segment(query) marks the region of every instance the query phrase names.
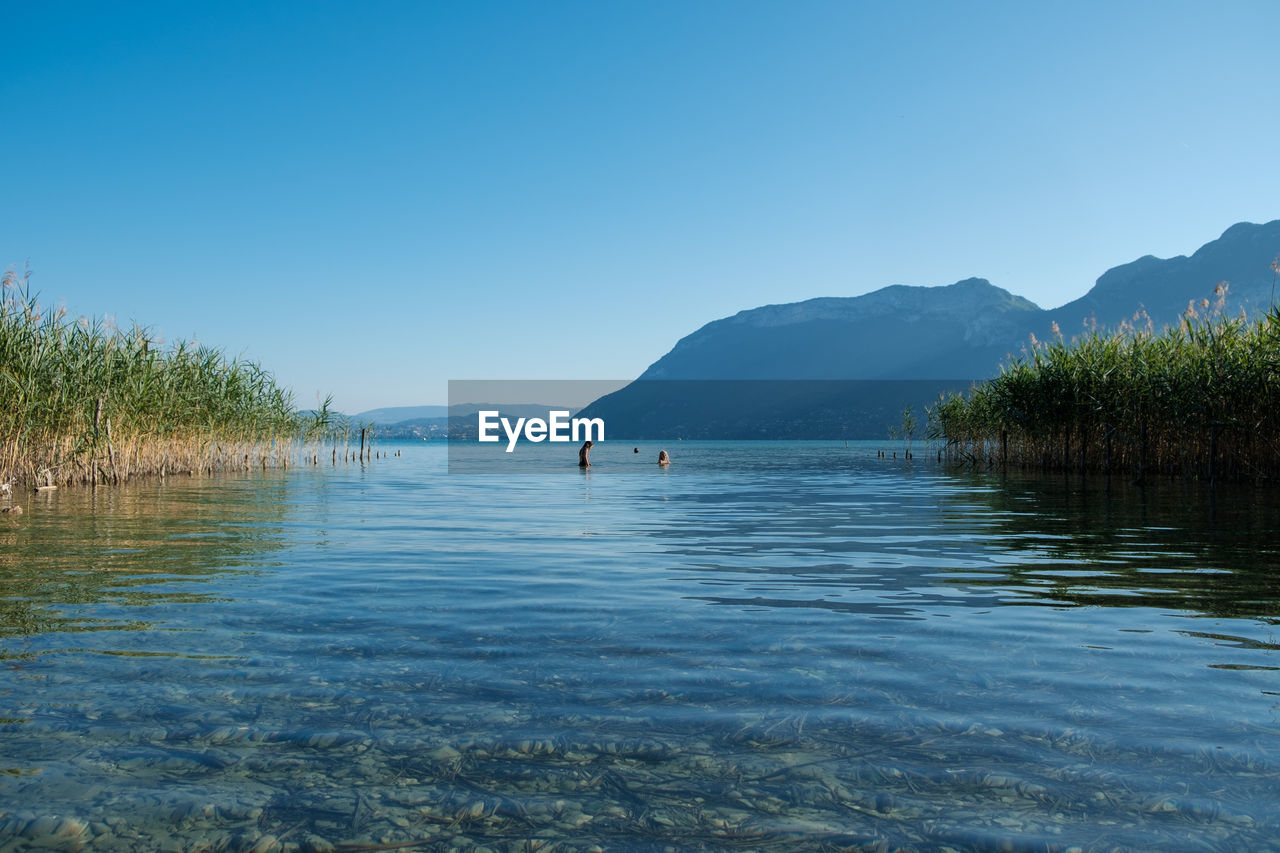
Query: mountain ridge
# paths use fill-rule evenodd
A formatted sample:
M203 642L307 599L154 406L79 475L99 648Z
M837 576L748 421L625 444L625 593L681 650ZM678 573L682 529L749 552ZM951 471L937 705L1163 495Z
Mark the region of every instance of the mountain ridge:
M977 277L940 287L893 285L858 297L826 297L749 309L707 324L683 339L638 377L643 380L696 379L872 379L895 378L927 379L969 376L992 358L998 358L1019 340L1029 317L1044 313L1036 304ZM895 342L914 337L921 324L931 325L930 333L911 351L899 350L889 362L875 357L877 351L892 350ZM957 361L953 353L966 347L974 351ZM939 372L947 361L947 372Z
M1149 254L1105 271L1084 295L1046 313L1065 330L1076 330L1093 316L1102 327L1113 328L1139 310L1145 310L1157 328L1177 323L1191 302L1214 298L1214 290L1221 281L1228 285L1225 309L1231 315L1242 309L1251 314L1261 313L1271 307L1276 273L1272 265L1280 255L1280 223L1279 219L1260 224L1239 222L1226 229L1220 237L1204 244L1191 254L1162 259Z
M810 382L879 380L899 385L874 392L877 418L893 417L893 395L902 397L902 408L920 408L936 399L938 386L919 383L947 380L956 391L996 374L1001 364L1027 347L1033 336L1044 339L1057 332L1068 338L1087 329L1114 329L1138 317L1158 329L1178 322L1189 307L1216 301L1219 282L1229 284L1222 298L1224 312L1256 314L1271 308L1280 259L1280 219L1261 224L1238 222L1191 254L1162 259L1149 254L1105 271L1083 296L1050 310L982 278L967 278L942 287L892 285L858 296L817 298L750 308L706 324L682 338L629 385L590 404L582 415L605 418L619 437L662 437L697 434L708 438L707 422L729 425L737 437L758 432L794 436L820 406L833 433L816 438L882 437L892 422L871 428L864 412L853 415L859 394L869 401L873 395L865 388L812 385L815 404L807 410L790 392L771 392L788 398L784 408L767 399L748 399L770 385L730 384L741 380ZM708 412L706 398L715 398L717 411ZM768 422L752 415L769 409ZM728 380L719 387L703 383ZM928 386L932 399L920 396Z
M1265 224L1236 223L1192 254L1162 259L1149 254L1105 271L1084 295L1057 308L1045 309L1026 298L975 276L942 286L891 285L854 297L823 297L746 309L706 324L683 338L642 373L638 379L800 379L939 378L992 375L1004 358L1019 351L1033 334L1046 338L1055 323L1067 336L1088 327L1114 328L1144 310L1157 328L1177 323L1190 302L1213 298L1218 282L1228 281L1226 311L1256 313L1271 306L1272 253L1280 253L1280 219Z

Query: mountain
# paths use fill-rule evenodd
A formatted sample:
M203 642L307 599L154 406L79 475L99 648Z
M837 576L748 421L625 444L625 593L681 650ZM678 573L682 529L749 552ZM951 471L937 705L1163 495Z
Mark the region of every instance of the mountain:
M1105 272L1086 295L1057 309L1046 310L979 277L940 287L890 286L858 297L830 297L750 309L707 324L684 338L640 376L641 380L704 379L927 379L992 376L1007 355L1021 350L1032 333L1044 339L1055 321L1067 336L1076 333L1091 319L1104 328L1114 328L1144 308L1157 328L1177 323L1190 302L1214 298L1214 289L1222 280L1229 283L1226 311L1257 313L1271 306L1276 273L1271 265L1280 253L1280 219L1263 225L1238 223L1191 255L1161 260L1149 255Z
M627 387L596 400L578 415L607 418L611 437L884 437L889 427L899 427L904 407L918 414L944 390L964 390L975 380L991 377L1009 356L1022 352L1032 334L1046 340L1055 324L1068 338L1087 327L1113 329L1143 311L1157 329L1177 323L1191 302L1214 301L1217 283L1228 282L1223 310L1233 315L1243 310L1253 315L1269 309L1277 295L1276 261L1280 261L1280 219L1263 224L1238 223L1188 256L1161 259L1149 255L1106 271L1083 297L1048 311L979 277L936 287L894 285L857 297L828 297L750 309L710 323L686 336ZM438 434L475 411L429 406L379 409L353 416L355 421L376 421L381 434Z
M969 378L987 375L1003 356L1026 341L1026 331L1044 312L1032 302L976 278L941 287L890 286L860 297L810 299L806 302L758 307L709 324L683 339L642 374L640 380L734 379L905 379Z
M1215 286L1224 281L1228 284L1225 310L1234 316L1242 309L1253 315L1268 310L1274 300L1277 274L1272 265L1280 256L1280 219L1265 224L1239 223L1230 227L1216 240L1207 243L1190 256L1161 259L1148 255L1105 272L1084 296L1046 314L1049 320L1056 321L1065 334L1072 335L1092 318L1103 328L1114 328L1144 308L1157 329L1177 323L1191 301L1198 303L1207 298L1213 303ZM1043 327L1035 333L1043 336Z
M1157 329L1178 322L1190 302L1215 301L1215 286L1227 281L1224 311L1256 314L1272 306L1280 245L1280 219L1264 224L1238 223L1191 255L1165 259L1147 256L1105 272L1082 298L1048 311L981 278L972 278L941 287L890 286L861 296L819 298L746 310L708 324L683 338L629 386L595 401L580 414L605 418L612 436L623 438L725 437L883 437L909 407L919 413L943 390L964 390L973 380L994 376L1002 362L1025 347L1031 335L1047 339L1055 323L1068 337L1088 326L1114 329L1143 310Z

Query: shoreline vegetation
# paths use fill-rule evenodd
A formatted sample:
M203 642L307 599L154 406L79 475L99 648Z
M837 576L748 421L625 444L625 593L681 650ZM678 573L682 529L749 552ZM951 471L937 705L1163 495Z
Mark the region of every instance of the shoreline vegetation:
M167 347L145 327L117 328L112 322L70 317L65 308L42 310L29 291L30 270L21 276L11 270L4 273L0 307L0 483L45 488L61 485L118 483L136 476L203 473L287 466L296 459L318 465L320 444L332 442L335 463L340 442L352 440L352 425L329 410L329 399L313 412L297 412L292 393L276 384L274 377L255 363L226 358L220 350L183 341ZM366 428L361 430L361 459L371 452L363 447Z
M1206 480L1273 481L1280 477L1280 313L1275 306L1260 318L1228 317L1223 313L1227 284L1218 284L1215 305L1207 299L1190 305L1178 325L1156 333L1143 312L1111 334L1093 329L1067 343L1055 326L1053 341L1039 342L1033 336L1028 350L1002 367L1000 374L964 394L945 397L930 411L931 436L945 441L946 458L976 466L1012 466L1027 470L1123 474L1140 483L1156 475Z

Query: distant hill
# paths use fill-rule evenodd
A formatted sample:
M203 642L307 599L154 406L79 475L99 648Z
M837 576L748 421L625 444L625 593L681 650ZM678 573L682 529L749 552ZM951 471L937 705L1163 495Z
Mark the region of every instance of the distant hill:
M366 422L373 422L380 425L398 423L414 419L435 418L445 417L448 413L448 407L443 405L425 405L417 406L388 407L370 410L350 416L350 420L355 423Z
M910 406L921 416L940 388L961 390L975 380L993 376L1008 357L1022 352L1032 335L1046 340L1055 322L1067 338L1091 325L1110 330L1144 310L1156 329L1178 322L1189 303L1215 299L1215 286L1227 281L1225 311L1255 314L1271 307L1276 273L1272 266L1280 254L1280 219L1261 225L1238 223L1191 255L1159 260L1149 255L1105 272L1085 296L1050 311L975 277L940 287L891 286L857 297L830 297L750 309L706 325L683 338L629 386L593 402L581 415L605 418L612 436L623 438L668 437L882 437L899 423L901 410ZM798 392L761 381L791 380L810 395L808 401ZM825 384L817 380L881 380L885 385Z
M579 411L577 407L555 406L527 404L483 403L466 403L446 406L397 407L373 410L351 417L353 423L374 422L378 437L390 439L417 438L444 438L450 435L456 438L473 437L477 429L476 414L481 410L500 410L503 416L511 418L530 417L546 417L550 409L564 409L573 414ZM418 411L439 412L439 415L412 416L396 421L378 419L369 416L380 413L389 418L404 413Z

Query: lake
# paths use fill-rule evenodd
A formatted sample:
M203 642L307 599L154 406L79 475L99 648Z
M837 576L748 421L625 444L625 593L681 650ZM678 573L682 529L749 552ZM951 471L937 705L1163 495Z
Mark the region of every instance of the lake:
M591 470L578 470L573 446L519 448L542 462L563 456L564 468L469 474L467 452L448 460L443 444L383 444L397 454L369 462L21 495L25 515L0 517L0 850L682 850L1227 851L1280 849L1280 506L1274 491L1157 481L1143 490L1119 481L956 471L937 465L932 451L882 443L667 443L675 464L657 467L657 443L597 445Z

